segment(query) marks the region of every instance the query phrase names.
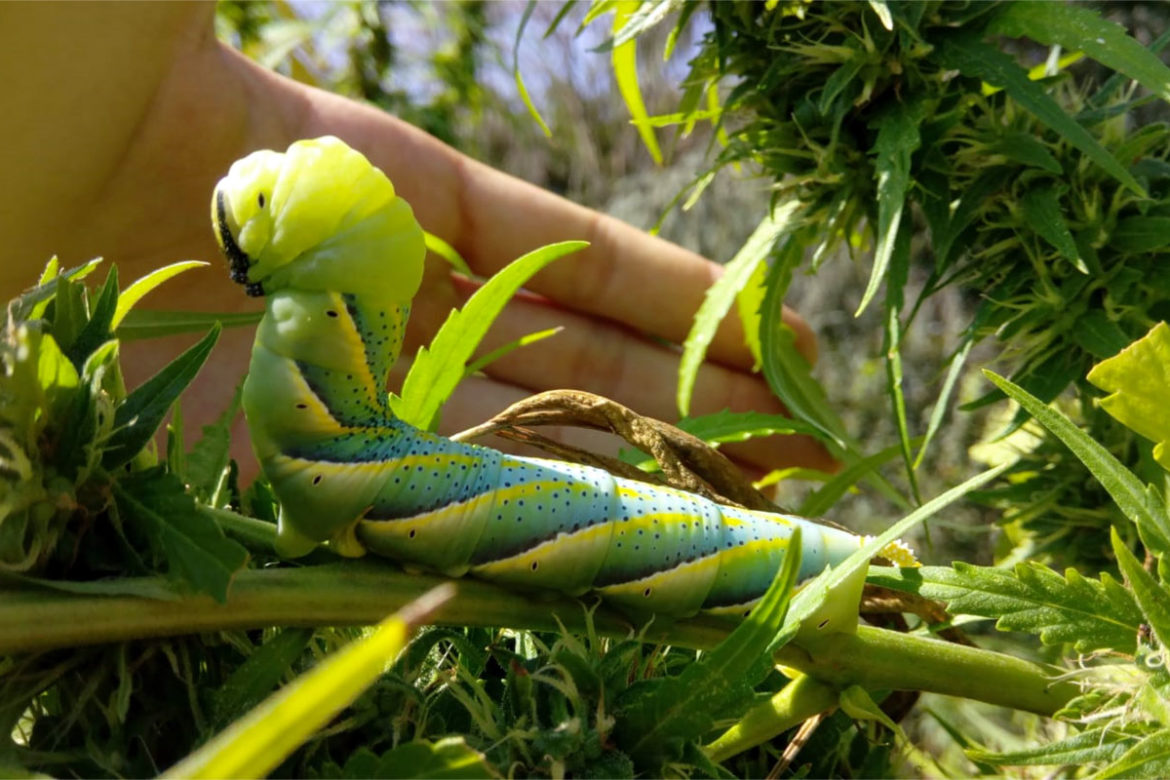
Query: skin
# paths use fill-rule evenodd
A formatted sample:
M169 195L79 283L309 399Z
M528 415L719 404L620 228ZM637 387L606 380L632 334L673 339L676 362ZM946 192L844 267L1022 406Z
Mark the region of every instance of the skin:
M215 184L234 160L258 148L284 149L294 140L333 133L360 150L389 175L424 227L456 247L476 273L486 277L528 250L562 239L587 239L590 249L554 264L532 280L530 294L510 304L485 342L484 351L536 330L563 324L565 331L489 366L487 377L466 382L445 410L443 432L468 428L535 391L564 387L584 389L613 398L647 415L673 421L678 352L645 337L681 344L706 290L722 271L718 264L472 160L423 132L375 109L297 83L262 69L214 38L212 3L2 3L0 7L0 72L5 73L5 121L0 124L0 164L7 185L0 189L0 231L7 260L0 264L0 293L8 300L34 281L48 258L56 253L67 268L98 255L117 263L123 286L159 266L189 257L213 262L211 268L189 272L151 294L146 306L162 309L245 311L259 308L228 281L209 223L207 202ZM721 325L698 378L693 413L733 410L784 411L752 367L735 314ZM241 329L225 331L211 359L184 399L184 414L192 433L221 412L246 368L253 333ZM432 257L414 308L405 354L430 338L450 310L474 291L474 284ZM831 470L834 464L822 447L807 437L775 437L727 449L748 471L757 472L794 465ZM132 387L165 365L192 337L124 344L126 380ZM815 338L801 318L786 309L783 317L796 333L798 350L815 360ZM245 444L236 452L247 474L255 470ZM588 433L561 436L594 447Z

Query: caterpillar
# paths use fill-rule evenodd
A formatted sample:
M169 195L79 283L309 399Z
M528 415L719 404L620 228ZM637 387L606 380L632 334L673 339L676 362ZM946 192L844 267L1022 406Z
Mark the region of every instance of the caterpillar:
M413 427L392 415L385 388L389 369L399 355L411 301L420 286L425 251L423 230L388 178L362 155L334 137L295 142L286 152L258 151L236 162L214 190L211 221L232 277L249 295L266 297L266 310L257 330L242 399L254 452L280 503L278 546L287 555L301 554L326 540L350 556L370 551L406 564L456 576L468 575L522 589L547 589L578 596L591 590L618 607L679 617L700 612L742 614L766 591L787 552L794 527L801 527L801 580L857 551L863 538L806 519L727 506L679 490L618 478L598 469L553 460L513 456L488 448L453 441ZM893 546L882 554L899 563L913 561L906 548Z

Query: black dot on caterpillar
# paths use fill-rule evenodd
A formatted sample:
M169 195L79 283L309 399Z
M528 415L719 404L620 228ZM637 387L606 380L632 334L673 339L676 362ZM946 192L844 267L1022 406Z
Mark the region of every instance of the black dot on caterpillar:
M319 474L315 475L312 481L312 484L316 485L320 483L323 477Z
M531 565L531 570L535 572L538 568L538 562L534 561Z
M337 318L339 315L337 311L333 310L327 310L326 315L332 318Z
M259 208L264 208L265 204L265 196L263 192L258 194L258 204Z
M409 538L415 538L417 531L416 529L413 529L409 531Z
M303 403L297 403L294 408L301 409L306 409L308 408L307 404Z

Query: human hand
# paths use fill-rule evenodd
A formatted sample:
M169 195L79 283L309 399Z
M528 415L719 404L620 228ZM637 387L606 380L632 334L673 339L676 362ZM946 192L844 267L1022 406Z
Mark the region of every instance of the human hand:
M0 48L20 64L12 115L31 119L10 129L0 152L14 184L0 198L0 234L13 237L9 255L19 258L0 278L9 297L35 277L39 265L54 252L70 265L99 253L117 263L126 280L187 256L212 260L219 255L206 220L208 193L233 160L257 148L282 149L298 138L335 134L362 151L391 177L426 229L453 244L477 275L488 276L522 253L555 240L586 239L591 247L544 270L529 286L540 298L525 295L508 306L489 336L484 351L533 331L564 325L559 335L511 354L462 387L445 410L443 432L469 427L534 391L571 386L612 397L643 414L673 420L678 351L666 345L681 343L707 287L721 272L719 266L680 248L473 161L420 131L367 106L301 85L266 71L213 40L213 6L131 5L59 10L52 5L18 5L0 11ZM695 387L694 413L751 409L773 413L783 410L751 367L738 321L733 316L720 327ZM224 407L247 363L251 333L228 332L183 405L190 425L208 422ZM218 268L169 283L149 301L158 308L244 310L252 306ZM475 286L432 261L415 305L407 352L426 339ZM807 437L784 437L728 447L728 453L756 472L792 464L831 469L833 463L821 447ZM178 347L170 340L131 345L125 363L131 384L158 370ZM784 319L796 331L798 349L812 359L816 343L803 321L786 309Z

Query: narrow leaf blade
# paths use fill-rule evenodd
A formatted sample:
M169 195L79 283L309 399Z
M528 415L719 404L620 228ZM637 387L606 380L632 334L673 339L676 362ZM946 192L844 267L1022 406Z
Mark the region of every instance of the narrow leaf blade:
M683 345L683 353L679 366L677 401L680 415L688 416L698 373L719 325L730 309L739 291L744 288L777 241L792 229L795 216L801 204L794 200L782 205L766 216L732 259L725 266L723 275L707 290L704 300L695 315L692 327Z
M473 294L461 310L452 311L428 347L420 349L403 384L400 398L392 401L396 415L407 422L425 429L432 426L441 407L464 376L467 364L492 323L518 289L540 270L553 261L588 246L586 241L566 241L539 248L514 261L491 278Z

